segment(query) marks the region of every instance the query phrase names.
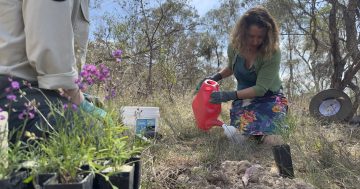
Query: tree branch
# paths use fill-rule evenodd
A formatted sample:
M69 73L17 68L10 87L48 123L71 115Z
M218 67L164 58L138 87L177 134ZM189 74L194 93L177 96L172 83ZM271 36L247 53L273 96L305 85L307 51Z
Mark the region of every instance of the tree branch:
M350 55L353 61L353 62L349 67L349 68L345 73L345 75L343 81L343 85L346 85L351 82L351 81L355 75L360 69L360 51L358 47L357 34L356 25L355 27L356 19L356 15L355 10L357 6L358 2L358 0L349 0L348 8L342 10L344 17L345 26L347 38L346 41L346 48Z

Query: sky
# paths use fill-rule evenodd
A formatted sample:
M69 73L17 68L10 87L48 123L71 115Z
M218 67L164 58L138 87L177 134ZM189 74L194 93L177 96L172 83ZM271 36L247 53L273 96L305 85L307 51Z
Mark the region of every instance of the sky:
M98 24L101 20L101 16L106 12L118 11L118 9L116 5L113 1L109 0L106 0L101 3L101 8L99 9L91 9L90 14L90 19L92 23L90 27L90 39L92 36L92 34L96 28L97 22ZM204 16L206 12L207 12L212 9L216 8L220 6L220 1L218 0L189 0L189 4L197 9L198 13L200 16Z
M194 6L198 11L199 15L202 16L208 11L214 8L217 8L220 4L219 0L191 0L190 5Z

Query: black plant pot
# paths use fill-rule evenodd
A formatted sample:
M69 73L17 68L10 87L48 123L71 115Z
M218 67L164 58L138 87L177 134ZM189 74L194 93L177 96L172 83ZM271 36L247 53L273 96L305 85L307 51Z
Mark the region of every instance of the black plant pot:
M92 189L93 187L94 174L90 173L91 174L87 174L81 182L77 183L59 183L59 179L58 176L54 177L52 177L45 182L43 188L44 189Z
M290 148L290 146L286 144L282 145L277 145L272 147L272 149L275 161L278 168L279 168L280 176L290 178L294 178L294 173L291 155Z
M115 186L120 189L133 189L134 181L133 182L134 176L134 166L127 165L123 165L121 171L114 173L110 173L109 180L107 181L102 175L98 174L96 174L94 182L94 189L112 189L112 185ZM106 174L108 173L104 173L102 174Z
M26 184L23 182L29 175L27 171L22 171L14 174L7 179L0 180L0 189L26 189L30 187L31 186L31 182L30 184Z
M43 173L45 174L40 174L36 175L35 180L34 178L33 184L35 189L42 189L44 185L44 183L48 180L53 177L55 177L58 175L55 173Z
M126 163L133 164L134 166L134 174L133 185L133 189L139 189L141 181L141 160L140 156L133 156L135 157L131 157L127 162L126 160Z

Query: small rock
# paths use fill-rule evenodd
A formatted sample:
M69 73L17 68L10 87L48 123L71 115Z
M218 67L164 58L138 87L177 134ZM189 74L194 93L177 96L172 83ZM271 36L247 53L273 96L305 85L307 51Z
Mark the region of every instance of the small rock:
M280 173L279 175L279 170L277 166L275 165L277 164L274 164L271 166L270 173L269 172L270 176L275 177L279 177Z
M315 187L310 184L304 182L303 180L295 179L295 187L298 189L315 189Z
M250 167L251 167L251 163L249 161L245 160L246 161L240 161L237 168L238 168L237 171L243 173L245 173L246 169Z
M251 163L249 161L245 160L243 161L226 161L221 164L221 168L226 172L230 171L228 170L235 171L236 169L236 172L240 172L244 173L246 169L250 167L251 165Z
M221 188L214 185L210 185L205 188L206 189L221 189Z
M246 170L244 176L242 178L243 183L246 187L250 181L251 182L255 183L259 182L260 172L261 174L262 168L259 164L254 164L256 165L253 165L247 169Z
M262 184L251 184L246 188L251 189L273 189L273 188L266 186Z
M201 171L203 168L200 166L195 166L197 167L193 167L191 170L191 172L195 172L194 173Z
M214 184L224 183L228 183L228 179L226 178L225 174L224 174L221 172L215 172L213 173L212 173L206 177L206 179L209 183Z
M178 176L177 181L181 182L182 183L187 183L189 180L189 176L184 174L182 174Z
M281 181L277 179L276 181L275 179L275 185L280 185L281 183Z

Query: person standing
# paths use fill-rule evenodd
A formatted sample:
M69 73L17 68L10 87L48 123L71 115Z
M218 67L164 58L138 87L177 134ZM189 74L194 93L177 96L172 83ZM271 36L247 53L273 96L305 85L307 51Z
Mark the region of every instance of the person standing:
M20 130L23 125L25 130L34 133L39 136L42 135L39 125L45 124L54 124L55 119L50 116L50 105L60 103L72 103L77 106L82 106L84 102L84 98L83 94L79 89L75 81L78 77L78 73L85 61L89 29L89 0L68 0L64 1L42 0L0 0L0 100L0 107L5 111L9 112L9 131L13 131ZM58 88L62 91L63 95L59 95Z

